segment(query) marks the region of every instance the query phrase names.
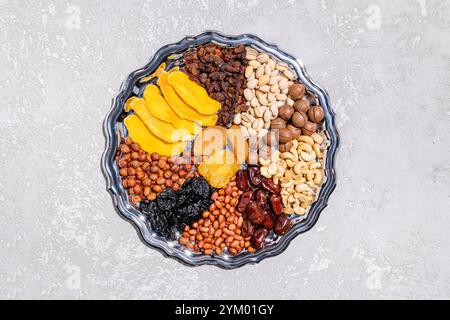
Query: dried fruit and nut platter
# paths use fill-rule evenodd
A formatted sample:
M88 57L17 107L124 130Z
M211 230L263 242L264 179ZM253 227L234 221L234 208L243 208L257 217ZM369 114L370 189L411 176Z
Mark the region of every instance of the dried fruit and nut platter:
M334 156L338 143L338 136L334 124L334 116L326 92L310 79L301 63L289 54L253 35L226 36L216 32L207 32L195 37L187 37L177 43L168 45L159 50L145 67L133 72L124 83L104 123L106 146L102 161L102 168L117 211L132 222L145 243L186 264L193 265L210 264L225 268L235 268L281 253L295 236L312 228L335 186Z

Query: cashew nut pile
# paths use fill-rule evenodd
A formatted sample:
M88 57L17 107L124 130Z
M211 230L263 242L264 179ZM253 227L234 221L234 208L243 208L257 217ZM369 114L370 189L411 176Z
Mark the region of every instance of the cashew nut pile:
M261 165L261 175L268 178L272 178L275 183L281 183L281 193L285 214L292 214L305 215L307 207L314 202L319 187L323 184L325 176L323 166L323 154L326 148L326 135L321 131L320 133L315 133L310 136L302 135L297 139L292 140L292 146L288 152L281 153L278 151L271 152L270 158L259 157L259 161Z

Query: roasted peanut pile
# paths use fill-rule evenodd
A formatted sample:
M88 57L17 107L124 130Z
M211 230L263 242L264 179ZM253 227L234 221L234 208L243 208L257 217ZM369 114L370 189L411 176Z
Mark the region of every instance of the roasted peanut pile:
M235 255L245 249L251 253L255 250L251 246L250 237L243 237L241 229L244 221L243 214L237 211L236 207L239 198L242 193L236 186L236 177L233 177L230 183L224 188L217 191L212 194L211 198L214 202L210 206L208 211L203 212L202 218L195 222L190 226L186 226L179 240L179 243L194 251L201 252L208 255L214 253L218 255L227 250L230 254Z

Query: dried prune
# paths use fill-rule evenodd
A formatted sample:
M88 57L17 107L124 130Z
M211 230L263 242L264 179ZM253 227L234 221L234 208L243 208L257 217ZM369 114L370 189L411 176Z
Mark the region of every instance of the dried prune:
M158 207L155 201L151 202L146 200L141 203L140 210L147 215L147 218L152 230L168 239L172 239L173 237L172 232L171 225L168 218Z
M157 204L153 201L142 201L139 208L141 212L145 213L146 215L150 215L154 209L154 208L156 205Z
M191 189L197 196L198 197L204 199L209 199L211 195L211 187L205 179L201 178L194 178L192 179L191 180Z
M186 206L181 210L177 210L176 213L176 225L180 228L184 226L184 225L188 225L194 222L199 219L200 215L203 211L207 210L210 204L210 201L200 200L195 203L190 204Z
M198 177L189 179L185 182L177 193L178 199L178 206L182 206L182 204L187 202L191 203L200 200L205 199L209 199L212 192L213 192L212 188L205 179Z
M141 203L139 210L146 214L150 226L153 231L163 236L168 240L176 240L177 234L186 224L190 224L199 219L202 212L208 209L213 200L210 199L213 189L203 178L193 178L185 181L180 190L176 192L171 189L167 189L160 193L154 202L146 200Z
M177 199L175 191L169 188L168 188L159 194L156 200L157 205L160 210L164 210L168 211L173 209L177 204Z

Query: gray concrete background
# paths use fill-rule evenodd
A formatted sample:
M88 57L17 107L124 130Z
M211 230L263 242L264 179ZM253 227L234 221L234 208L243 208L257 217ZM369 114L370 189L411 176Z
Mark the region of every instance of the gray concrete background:
M450 1L388 1L378 0L346 1L97 1L0 1L0 81L1 85L0 190L0 298L95 298L278 298L283 299L306 298L450 298ZM133 227L115 213L98 164L105 144L101 128L103 118L122 82L130 72L144 65L160 46L200 32L206 29L215 29L230 34L255 33L302 59L312 78L328 90L335 110L342 141L337 160L338 186L314 230L296 238L282 255L233 271L226 271L211 267L188 268L141 244Z

